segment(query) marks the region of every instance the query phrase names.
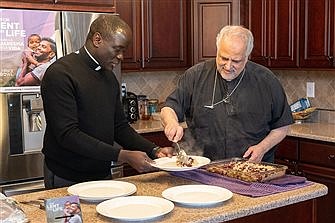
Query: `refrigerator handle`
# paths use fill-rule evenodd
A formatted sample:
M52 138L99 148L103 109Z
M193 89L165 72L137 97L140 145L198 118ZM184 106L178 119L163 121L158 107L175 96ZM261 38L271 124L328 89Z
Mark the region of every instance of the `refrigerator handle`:
M58 28L56 31L55 29L55 35L54 33L55 38L57 53L57 59L58 59L64 56L64 54L62 44L61 32Z
M65 47L64 45L65 49L64 52L65 55L70 53L74 51L73 48L73 46L71 40L71 34L69 30L69 29L64 28L63 30L64 34L64 41Z

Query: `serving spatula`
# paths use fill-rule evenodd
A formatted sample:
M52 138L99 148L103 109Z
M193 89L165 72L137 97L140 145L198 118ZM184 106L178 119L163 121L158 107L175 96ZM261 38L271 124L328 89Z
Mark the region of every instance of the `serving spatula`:
M184 149L181 148L178 142L175 142L176 146L177 145L176 149L177 155L177 162L178 160L181 164L185 165L189 163L188 162L189 158Z

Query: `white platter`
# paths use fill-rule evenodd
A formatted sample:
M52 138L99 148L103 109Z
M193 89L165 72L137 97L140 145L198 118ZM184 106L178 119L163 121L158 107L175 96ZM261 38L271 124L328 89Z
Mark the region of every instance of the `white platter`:
M183 171L195 169L199 168L209 163L210 163L210 159L200 156L189 156L194 159L196 163L190 167L183 167L177 166L176 161L177 160L176 156L172 156L174 157L165 157L159 158L154 160L155 162L151 164L152 166L163 170L170 171Z
M67 190L69 194L74 195L78 195L80 199L93 202L97 202L117 197L130 195L136 192L138 190L134 184L126 182L113 180L101 180L99 181L92 181L80 183L70 186Z
M172 211L174 207L174 203L170 201L163 198L151 196L131 196L127 197L120 197L111 199L103 202L97 205L96 210L98 213L106 217L122 220L133 221L141 221L150 219L158 217L166 214Z
M216 186L204 185L183 185L169 188L163 191L162 194L163 197L174 202L186 205L199 206L203 206L212 205L229 200L234 195L230 190L220 187Z

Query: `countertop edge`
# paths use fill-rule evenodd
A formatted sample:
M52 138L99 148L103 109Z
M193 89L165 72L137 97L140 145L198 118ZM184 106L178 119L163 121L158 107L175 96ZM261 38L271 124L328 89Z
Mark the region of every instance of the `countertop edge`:
M305 201L324 196L328 194L328 190L327 186L317 183L313 182L314 184L306 187L305 190L309 187L320 187L319 189L312 192L297 195L293 196L290 196L284 199L278 200L274 200L271 202L267 202L266 204L262 203L260 204L256 204L252 207L247 207L244 209L234 212L232 212L218 216L213 217L206 219L202 219L201 221L197 221L194 223L202 223L223 222L228 221L249 216L255 214L290 205ZM283 192L286 193L288 192Z
M297 124L295 123L290 126L287 136L289 136L309 139L322 141L327 142L335 143L335 124L327 123L303 123ZM139 134L161 132L165 130L161 123L160 119L153 119L151 120L139 120L131 124L131 125ZM185 129L188 127L185 121L179 124Z
M302 138L316 140L327 142L335 143L335 124L327 123L302 123L300 124L292 124L289 129L287 136L290 136Z
M335 143L335 138L325 137L326 136L315 135L299 133L291 133L287 134L287 136L291 136L293 137L309 139L321 141L330 142Z

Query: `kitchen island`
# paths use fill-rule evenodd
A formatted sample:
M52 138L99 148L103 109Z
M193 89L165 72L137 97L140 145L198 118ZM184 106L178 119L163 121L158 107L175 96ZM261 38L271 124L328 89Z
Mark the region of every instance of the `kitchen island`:
M260 222L264 223L295 222L313 223L313 205L315 200L327 194L328 188L322 184L314 183L313 184L299 189L256 198L241 195L234 193L232 199L216 205L208 207L192 207L175 204L173 211L164 216L154 219L150 222L182 223L187 222L209 222L232 222L236 223L241 222ZM161 192L170 187L189 184L200 184L196 182L173 176L166 172L161 171L117 179L135 184L137 188L137 192L131 196L140 195L153 196L162 197ZM27 194L13 196L14 199L18 201L20 205L32 223L41 223L46 222L46 216L45 211L33 204L23 204L22 202L40 199L56 198L68 195L67 188L60 188L58 189L48 190ZM120 222L115 220L104 217L98 214L95 210L97 203L89 203L82 201L81 204L84 222L88 223L109 222Z

